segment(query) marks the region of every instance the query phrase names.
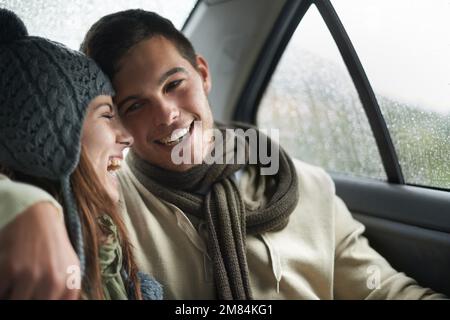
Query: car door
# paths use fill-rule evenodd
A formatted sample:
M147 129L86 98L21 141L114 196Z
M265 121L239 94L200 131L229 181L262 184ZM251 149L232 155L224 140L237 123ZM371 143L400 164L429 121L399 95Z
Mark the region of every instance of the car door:
M450 4L446 1L427 1L311 0L235 0L221 1L198 1L183 29L198 50L210 62L213 78L213 90L210 97L215 119L247 121L263 128L278 128L281 145L296 158L324 167L329 171L336 185L336 192L343 199L354 216L366 226L365 234L371 244L397 269L416 279L420 284L450 295L450 202L450 64L446 58L450 52L450 42L443 31L449 29Z

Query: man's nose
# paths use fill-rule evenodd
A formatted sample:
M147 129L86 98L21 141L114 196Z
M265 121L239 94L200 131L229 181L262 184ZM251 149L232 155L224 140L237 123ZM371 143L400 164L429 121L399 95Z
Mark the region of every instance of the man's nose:
M179 108L178 107L174 101L166 100L161 100L157 102L155 118L156 124L158 126L162 125L165 126L171 125L173 122L177 120L180 114Z

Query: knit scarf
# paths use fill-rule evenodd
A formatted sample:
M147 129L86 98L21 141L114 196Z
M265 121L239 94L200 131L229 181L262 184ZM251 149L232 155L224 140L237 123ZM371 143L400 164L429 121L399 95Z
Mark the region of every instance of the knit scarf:
M147 189L158 197L177 206L183 211L206 222L208 233L208 252L212 260L217 297L222 300L241 299L252 299L246 253L246 234L260 234L264 232L280 230L286 226L290 215L298 203L298 184L296 170L289 156L268 137L257 131L257 146L261 140L266 142L268 151L272 145L279 154L279 171L271 176L260 175L260 171L264 166L257 151L256 163L251 164L253 146L249 146L249 139L235 134L231 136L236 143L232 144L230 139L225 139L220 149L216 143L211 152L221 152L226 160L236 151L236 147L244 143L246 152L244 163L229 163L199 164L184 172L169 171L152 165L139 157L132 150L126 160L134 175ZM246 194L238 187L233 174L243 168L257 174L254 181L265 186L263 192L255 192L250 202L244 201ZM220 125L218 127L225 136L225 127ZM239 124L240 129L248 129L249 127Z

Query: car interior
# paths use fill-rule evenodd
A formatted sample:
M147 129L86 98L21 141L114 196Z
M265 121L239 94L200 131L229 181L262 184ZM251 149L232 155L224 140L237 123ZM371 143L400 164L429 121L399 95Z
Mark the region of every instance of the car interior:
M197 52L207 59L212 76L213 86L209 98L215 119L222 122L241 121L263 128L276 128L280 130L280 142L283 148L295 158L325 168L333 178L337 193L344 201L356 219L366 226L365 234L371 245L397 269L417 280L419 284L450 296L450 146L450 65L447 58L450 53L450 39L443 30L449 30L450 3L445 0L428 1L408 0L389 1L347 0L200 0L182 2L184 14L174 1L167 1L167 7L148 7L170 17L172 11L180 29L192 42ZM121 7L108 7L111 12L143 5L145 1L121 1ZM2 0L0 6L20 11L25 2ZM72 46L78 45L90 23L82 28L62 34L77 33ZM47 23L43 19L34 21L29 9L23 8L32 26ZM90 20L95 21L106 12L101 12ZM54 15L56 21L65 15Z

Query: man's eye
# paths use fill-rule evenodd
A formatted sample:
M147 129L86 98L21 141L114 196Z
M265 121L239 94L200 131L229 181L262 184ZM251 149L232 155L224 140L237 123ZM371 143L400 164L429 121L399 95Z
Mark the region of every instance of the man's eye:
M165 92L169 92L178 87L183 81L183 79L179 79L181 80L176 80L169 83L168 84L165 88Z
M142 104L140 103L135 103L131 105L125 110L125 114L127 114L136 110L140 108L141 108Z

